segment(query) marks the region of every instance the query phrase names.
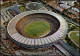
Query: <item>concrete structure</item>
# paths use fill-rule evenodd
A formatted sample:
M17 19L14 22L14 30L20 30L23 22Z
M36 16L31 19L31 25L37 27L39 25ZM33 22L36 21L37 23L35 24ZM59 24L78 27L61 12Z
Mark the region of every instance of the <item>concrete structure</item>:
M43 5L42 3L34 2L29 1L31 2L27 3L26 4L26 9L33 10L47 10Z
M63 17L55 13L50 11L40 10L32 10L34 11L29 11L21 13L22 14L17 15L12 19L11 20L8 25L7 28L7 30L11 40L15 42L17 44L25 48L33 49L38 48L44 48L50 46L52 46L54 42L60 39L61 39L66 35L68 27L67 28L67 24ZM18 33L15 27L18 21L22 18L27 15L34 14L35 13L43 13L51 15L55 17L59 20L60 24L60 26L58 30L53 34L49 36L42 38L35 39L33 38L34 39L22 36L20 33Z

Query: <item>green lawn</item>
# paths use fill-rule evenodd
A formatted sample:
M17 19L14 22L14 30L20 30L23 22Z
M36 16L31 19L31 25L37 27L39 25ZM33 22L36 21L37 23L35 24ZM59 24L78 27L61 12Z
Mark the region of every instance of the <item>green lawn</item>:
M33 38L38 38L39 36L43 36L43 35L48 33L49 31L50 33L50 24L48 22L44 21L36 21L31 23L29 23L25 28L24 26L24 31L27 36Z
M72 32L70 36L71 36L72 40L74 40L78 45L79 43L79 32Z
M24 12L26 11L24 6L19 6L19 9Z

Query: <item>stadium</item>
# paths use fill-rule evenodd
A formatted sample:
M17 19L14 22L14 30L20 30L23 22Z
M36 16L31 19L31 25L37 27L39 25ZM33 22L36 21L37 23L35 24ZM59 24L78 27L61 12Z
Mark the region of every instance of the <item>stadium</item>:
M68 27L66 22L64 18L60 15L50 11L44 10L33 10L31 11L23 12L17 15L12 19L11 20L8 24L7 28L8 34L10 39L18 45L24 48L31 49L29 50L35 49L39 49L40 48L44 49L44 48L52 46L54 43L60 39L64 39L62 38L66 35Z
M28 8L30 10L37 10L42 8L43 7L42 3L34 2L30 2L26 4L26 8Z

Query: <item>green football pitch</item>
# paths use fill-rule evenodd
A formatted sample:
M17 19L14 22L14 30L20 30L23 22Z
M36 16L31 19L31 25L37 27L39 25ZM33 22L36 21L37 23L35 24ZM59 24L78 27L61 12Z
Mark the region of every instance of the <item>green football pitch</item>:
M37 38L41 36L43 36L49 33L50 31L50 27L51 29L50 25L51 24L45 21L34 21L36 22L32 22L28 24L28 25L24 27L24 31L26 35L27 36L31 38Z
M72 40L76 42L78 45L79 43L79 32L72 32L70 35Z

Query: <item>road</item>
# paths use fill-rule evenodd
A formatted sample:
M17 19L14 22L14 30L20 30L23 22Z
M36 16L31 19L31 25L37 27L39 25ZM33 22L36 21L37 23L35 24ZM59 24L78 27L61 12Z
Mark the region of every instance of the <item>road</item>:
M74 24L79 27L79 24L71 20L72 18L69 17L62 12L59 11L48 4L45 3L41 1L42 3L52 10L52 11L61 15L69 22L73 24Z
M64 48L72 55L75 56L80 56L80 51L79 51L73 47L61 40L59 40L59 42L63 47Z

